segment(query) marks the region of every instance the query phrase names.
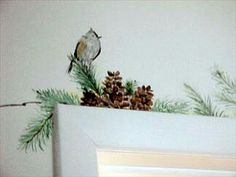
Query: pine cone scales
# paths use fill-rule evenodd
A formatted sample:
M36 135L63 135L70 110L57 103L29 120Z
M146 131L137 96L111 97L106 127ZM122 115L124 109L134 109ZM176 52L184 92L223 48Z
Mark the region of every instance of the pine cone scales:
M128 108L129 106L128 98L125 93L125 88L122 84L122 78L119 71L113 72L108 71L108 75L105 80L103 84L105 86L103 90L104 92L103 100L111 107L118 108Z
M152 98L153 98L153 94L150 86L144 87L146 86L141 86L143 87L138 87L131 99L130 101L131 103L130 109L137 110L147 110L147 111L151 110L151 106L153 105Z
M96 95L93 91L89 91L85 90L83 93L83 97L81 99L81 105L88 106L103 106L103 102L102 102L100 97Z
M122 78L119 71L114 72L108 71L108 74L105 79L103 83L104 86L102 95L99 95L93 91L89 91L85 90L83 93L83 97L81 99L81 105L91 106L104 107L115 108L124 109L143 110L147 111L151 110L151 108L153 104L152 100L153 98L153 94L150 86L144 87L146 86L138 87L134 93L135 88L133 86L133 91L128 93L127 88L127 84L124 86L122 82Z

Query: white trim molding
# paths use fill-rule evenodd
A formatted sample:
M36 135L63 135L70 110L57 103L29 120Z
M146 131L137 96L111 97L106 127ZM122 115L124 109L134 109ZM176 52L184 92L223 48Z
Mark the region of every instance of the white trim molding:
M236 118L219 118L203 116L189 116L185 115L138 111L101 108L80 106L58 105L55 114L54 126L55 126L53 147L54 151L54 177L61 177L132 177L160 177L225 177L232 177L236 176Z

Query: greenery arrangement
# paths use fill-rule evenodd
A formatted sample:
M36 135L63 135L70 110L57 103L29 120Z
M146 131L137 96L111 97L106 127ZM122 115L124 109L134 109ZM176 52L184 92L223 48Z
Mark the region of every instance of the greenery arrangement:
M47 89L45 90L39 90L35 91L36 95L36 99L40 101L40 110L38 114L38 117L33 120L33 121L29 123L25 134L21 135L20 139L19 140L20 144L19 147L20 149L24 149L26 150L30 148L33 150L37 150L39 147L42 151L43 149L43 145L46 145L47 140L49 139L52 133L53 127L53 119L52 121L54 107L58 103L64 104L79 105L80 103L80 98L79 96L75 94L69 93L64 90Z
M218 110L220 109L213 105L213 104L210 97L209 96L205 97L202 96L195 90L189 85L188 84L184 84L185 89L188 96L192 101L192 108L194 113L200 115L205 115L219 117L223 117L224 115L224 111Z
M53 111L56 104L81 105L103 107L121 109L127 109L148 111L174 113L204 115L208 116L221 117L235 116L236 100L236 81L231 79L226 73L216 68L212 73L212 77L216 82L219 89L213 97L207 96L203 96L188 84L184 84L186 95L190 99L186 101L169 99L162 99L158 98L154 101L154 95L151 86L138 86L136 81L128 80L123 83L122 78L119 71L113 72L108 71L106 78L102 83L98 82L96 75L96 71L95 67L92 63L88 65L82 60L75 62L71 62L73 66L70 75L74 82L76 82L80 87L78 93L71 93L64 90L51 89L41 90L34 90L37 101L33 102L27 102L19 104L0 105L0 107L15 106L25 106L28 104L34 103L39 104L39 109L38 117L28 124L25 134L21 135L19 139L19 148L26 150L31 149L36 152L39 149L43 150L48 140L51 137L53 129ZM68 57L70 61L75 61L76 59L74 55L70 54ZM78 96L80 92L84 93L82 97Z
M217 84L220 88L220 89L216 96L217 96L219 102L223 103L225 106L230 107L236 108L236 81L231 80L227 73L224 72L217 69L213 72L212 71L212 75Z

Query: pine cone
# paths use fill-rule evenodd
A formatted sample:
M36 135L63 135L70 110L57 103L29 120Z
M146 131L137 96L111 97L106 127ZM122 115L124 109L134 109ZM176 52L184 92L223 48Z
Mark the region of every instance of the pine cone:
M115 72L112 72L108 71L108 75L103 83L105 87L103 89L104 95L103 93L102 99L104 103L104 105L108 105L108 107L119 108L127 108L129 107L128 96L126 96L125 91L125 89L122 83L122 78L119 71Z
M103 106L103 102L102 102L100 97L92 91L85 90L83 93L83 97L81 99L82 103L81 101L81 105L90 106L96 106L100 107Z
M145 110L147 111L151 110L151 106L153 105L152 98L153 98L153 94L150 86L144 87L146 86L141 86L143 87L138 87L134 94L130 100L131 104L130 109L137 110Z

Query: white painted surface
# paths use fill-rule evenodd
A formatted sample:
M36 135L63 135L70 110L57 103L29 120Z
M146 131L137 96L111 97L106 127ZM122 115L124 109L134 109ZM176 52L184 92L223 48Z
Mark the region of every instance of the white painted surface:
M215 64L220 66L232 76L236 76L236 55L235 51L236 45L236 35L235 31L236 25L236 8L235 1L171 1L162 1L144 2L106 1L101 2L89 1L0 1L0 104L21 102L36 99L31 89L44 88L64 88L68 90L76 90L76 85L72 83L66 73L68 62L66 57L69 52L73 52L76 43L80 36L92 26L102 37L102 52L96 62L99 78L103 78L106 70L120 70L124 78L136 79L142 84L150 84L158 97L170 96L171 98L184 97L182 83L187 81L202 92L213 94L214 84L210 78L209 69ZM25 108L12 108L0 110L0 160L1 166L0 177L47 177L52 176L51 146L49 145L45 152L28 153L17 151L18 138L25 128L27 123L35 114L35 106L29 106Z
M60 166L55 165L55 171L60 172L57 177L67 177L71 176L80 177L84 176L88 177L97 171L98 167L94 165L98 158L93 155L96 149L111 149L132 151L132 150L165 152L170 153L177 153L200 154L206 154L214 156L222 156L222 159L227 158L235 158L236 154L236 119L227 118L223 119L219 119L210 117L188 116L173 114L165 114L150 112L112 109L75 106L58 105L57 109L56 124L56 135L55 147L58 152L55 157L55 164L60 164ZM157 175L162 175L165 170L168 175L178 173L191 176L194 174L197 176L203 175L216 176L217 172L212 169L187 169L184 173L184 169L180 168L176 170L173 166L171 170L158 167L151 171L152 175L155 171ZM220 170L217 176L236 175L236 171L228 171ZM86 148L89 142L93 148ZM86 168L81 165L76 164L86 164ZM140 169L144 173L146 169ZM118 166L115 171L122 167ZM139 167L132 167L134 169ZM90 157L87 156L89 153Z
M100 108L95 108L75 106L67 106L59 105L58 116L59 122L63 128L61 133L75 131L80 129L84 131L98 146L110 148L114 147L117 149L121 148L122 149L126 148L164 151L189 153L199 153L231 155L236 156L236 119L226 118L222 119L209 117L195 116L149 112L139 111L123 110ZM72 137L72 140L76 140L75 134L71 133ZM70 137L60 141L68 142Z
M84 177L93 177L98 176L96 149L96 147L94 143L83 130L77 127L78 124L74 124L69 129L68 125L64 125L64 122L56 119L55 124L57 128L56 133L54 139L55 144L53 149L54 151L54 175L52 176L59 177L73 177L77 176ZM58 111L58 115L61 113ZM61 116L56 116L59 117Z

